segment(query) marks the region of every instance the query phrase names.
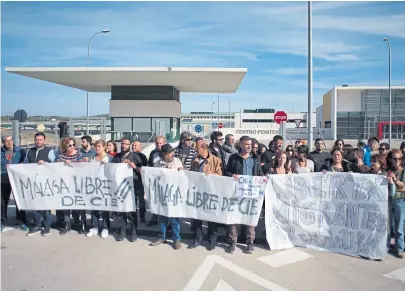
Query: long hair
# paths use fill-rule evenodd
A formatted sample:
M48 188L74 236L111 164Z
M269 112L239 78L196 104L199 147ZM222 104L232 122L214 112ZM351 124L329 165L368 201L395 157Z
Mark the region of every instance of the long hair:
M388 154L386 159L387 163L387 169L390 170L394 170L393 166L392 161L391 161L394 154L398 154L398 155L402 156L402 155L401 151L397 149L395 149L391 150ZM403 164L399 165L402 166L402 165Z
M112 144L114 149L113 150L114 153L117 153L118 151L117 145L115 141L114 140L110 140L107 142L107 146L109 142L110 143Z
M288 156L287 152L283 151L277 151L276 156L275 162L274 165L274 170L279 166L278 161L282 154L285 154L286 156L286 161L284 165L285 172L288 173L291 171L290 164L290 160Z

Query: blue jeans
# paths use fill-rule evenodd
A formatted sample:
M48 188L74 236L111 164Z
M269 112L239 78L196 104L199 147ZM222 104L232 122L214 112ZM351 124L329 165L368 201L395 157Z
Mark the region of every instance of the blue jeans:
M159 237L164 240L166 240L166 234L167 224L169 223L169 219L172 225L173 239L174 240L181 240L180 231L180 223L179 218L170 218L162 216L159 216L159 222L160 228Z
M49 210L46 210L42 211L33 211L33 215L34 219L35 227L41 228L41 223L43 217L43 223L45 228L50 228L51 226L52 220L51 211Z
M405 199L393 199L392 204L394 209L395 233L395 243L397 251L398 252L404 252L404 234L405 212Z

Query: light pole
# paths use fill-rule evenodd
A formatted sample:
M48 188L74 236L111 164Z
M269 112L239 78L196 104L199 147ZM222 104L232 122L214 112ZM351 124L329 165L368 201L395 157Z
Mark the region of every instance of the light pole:
M218 119L217 126L218 124L217 128L219 129L220 118L220 114L219 109L220 111L219 106L219 94L218 92L217 99L218 97L217 103L218 101L217 106L218 116L217 117Z
M257 129L258 127L258 110L260 109L256 109L256 119Z
M212 102L211 108L212 116L212 126L210 127L213 127L214 119L214 114L213 107L215 104L215 102Z
M390 42L388 38L384 38L383 41L387 42L388 46L388 61L389 63L388 68L389 86L389 144L392 148L391 138L392 140L392 103L391 84L391 49Z
M312 98L313 88L312 61L312 5L311 1L308 1L308 111L307 120L308 138L307 144L310 151L311 151L312 147L313 140L312 109Z
M87 62L86 66L88 67L89 66L90 58L90 44L92 40L96 35L105 33L109 33L110 31L109 29L105 29L96 33L89 39L88 46ZM87 92L86 90L87 111L87 128L86 132L88 136L89 134L89 101L88 90Z

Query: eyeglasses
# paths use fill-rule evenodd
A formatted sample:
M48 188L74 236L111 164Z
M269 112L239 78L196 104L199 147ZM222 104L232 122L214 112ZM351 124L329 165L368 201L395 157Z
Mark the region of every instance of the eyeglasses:
M394 158L393 156L392 160L397 161L401 161L403 159L401 158Z
M216 140L220 141L223 141L225 139L222 138L220 138Z
M74 144L69 144L68 147L74 147L76 145Z
M258 148L259 147L254 147L251 149L253 149L257 150Z
M122 143L122 145L130 146L129 145L131 144L127 143Z
M379 148L379 151L384 151L388 149L385 148Z
M185 140L187 141L192 141L192 139L190 138L188 139Z

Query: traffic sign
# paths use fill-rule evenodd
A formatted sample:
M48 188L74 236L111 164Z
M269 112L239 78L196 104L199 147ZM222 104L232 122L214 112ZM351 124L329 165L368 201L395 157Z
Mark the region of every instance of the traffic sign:
M283 111L277 111L274 115L274 120L277 124L281 124L279 123L283 122L287 121L287 114Z
M38 124L37 129L37 131L42 132L46 129L45 128L44 124Z
M218 126L218 124L216 123L212 123L212 128L217 128Z
M198 133L202 131L202 126L198 124L198 125L195 126L195 131Z
M302 121L302 119L296 119L294 120L297 128L299 128Z
M220 122L219 124L218 122L218 128L220 128L220 129L224 127L224 124Z
M27 119L27 114L25 110L17 110L14 114L14 120L18 120L20 122L25 122Z

